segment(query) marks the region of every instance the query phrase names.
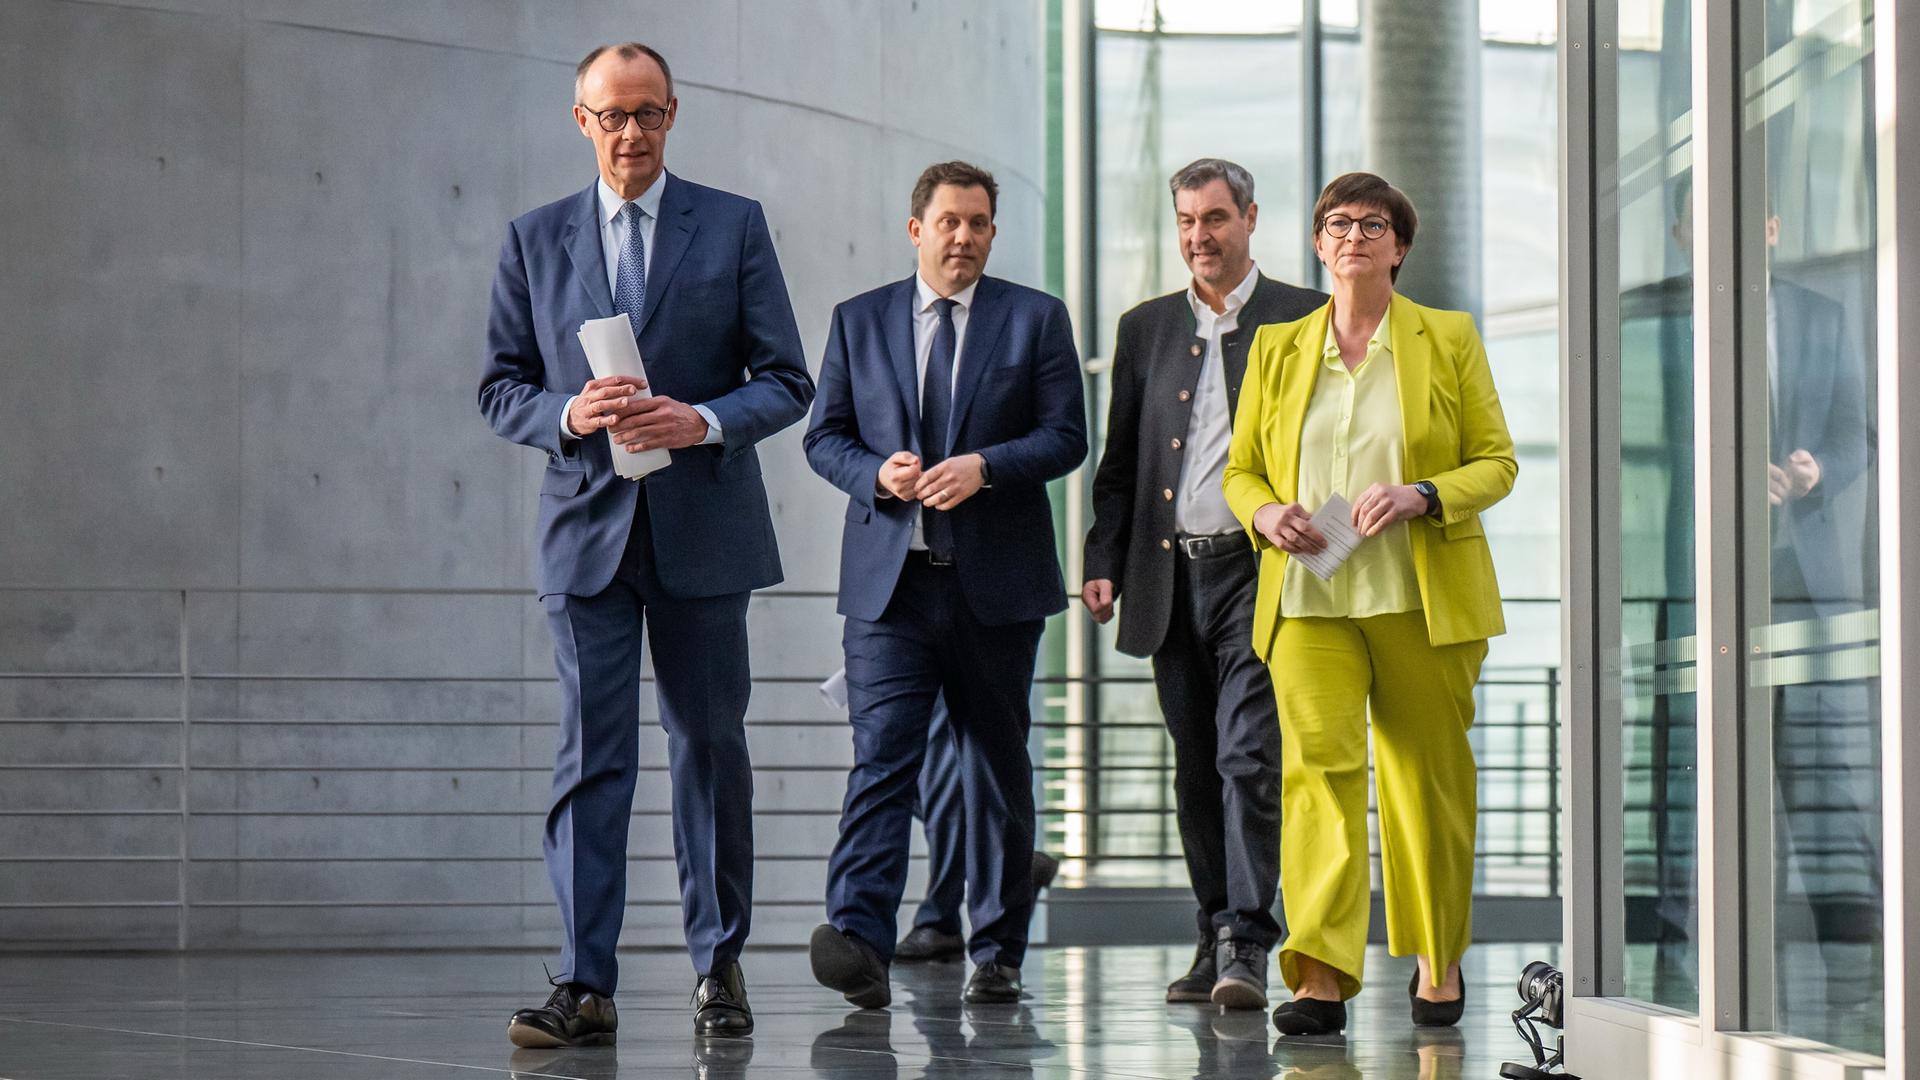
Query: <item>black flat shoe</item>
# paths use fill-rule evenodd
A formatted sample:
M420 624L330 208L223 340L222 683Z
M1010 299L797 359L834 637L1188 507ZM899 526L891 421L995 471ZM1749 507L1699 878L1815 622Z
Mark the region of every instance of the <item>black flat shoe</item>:
M742 969L737 962L730 962L710 976L700 979L693 996L695 1034L702 1036L743 1037L753 1034L754 1023L747 997Z
M510 1019L508 1031L510 1041L517 1047L539 1049L610 1044L614 1042L617 1028L617 1014L611 997L588 990L577 983L557 984L544 1006L516 1011Z
M1418 1027L1452 1027L1463 1017L1466 992L1463 975L1461 986L1461 997L1451 1001L1430 1001L1418 997L1419 973L1417 965L1409 985L1411 1013L1414 1024Z
M873 947L855 934L844 932L828 924L822 924L813 931L810 941L809 956L812 973L821 985L841 992L848 1002L862 1009L886 1008L891 1002L888 965Z
M1344 1002L1302 998L1296 998L1280 1005L1273 1012L1272 1017L1275 1027L1285 1036L1318 1036L1335 1034L1344 1030L1347 1022L1347 1010Z

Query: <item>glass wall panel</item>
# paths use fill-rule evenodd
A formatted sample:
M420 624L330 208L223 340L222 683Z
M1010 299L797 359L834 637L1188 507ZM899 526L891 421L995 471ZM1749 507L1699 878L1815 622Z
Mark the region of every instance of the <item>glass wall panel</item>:
M1695 858L1695 602L1694 559L1692 271L1682 218L1692 162L1688 4L1685 0L1619 0L1617 187L1611 195L1617 208L1620 394L1619 527L1622 675L1619 691L1623 778L1626 952L1623 972L1628 996L1690 1011L1698 1008L1698 876Z
M1854 0L1742 0L1742 39L1756 44L1742 73L1746 169L1765 169L1765 197L1741 206L1743 234L1764 248L1765 305L1745 312L1741 388L1764 427L1744 452L1748 576L1765 587L1748 589L1749 672L1745 728L1770 760L1771 784L1754 794L1768 803L1771 834L1753 838L1771 878L1771 919L1758 920L1752 944L1772 961L1754 969L1772 972L1772 1026L1783 1032L1874 1054L1882 1050L1883 986L1878 677L1878 570L1874 420L1874 110L1867 6Z

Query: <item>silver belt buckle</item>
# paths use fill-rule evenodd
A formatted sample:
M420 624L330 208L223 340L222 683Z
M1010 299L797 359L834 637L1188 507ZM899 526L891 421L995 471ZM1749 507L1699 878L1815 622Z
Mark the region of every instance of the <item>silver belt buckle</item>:
M1211 547L1213 538L1204 536L1178 538L1185 555L1190 559L1198 559L1204 557Z

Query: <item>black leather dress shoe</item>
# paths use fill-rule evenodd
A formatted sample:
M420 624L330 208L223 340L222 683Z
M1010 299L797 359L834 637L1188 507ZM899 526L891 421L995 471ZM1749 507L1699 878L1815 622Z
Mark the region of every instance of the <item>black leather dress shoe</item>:
M853 933L842 931L828 924L822 924L813 931L810 941L809 957L813 975L822 985L840 992L851 1004L864 1009L884 1008L891 1003L888 965L871 945Z
M1302 998L1297 998L1279 1005L1272 1014L1274 1025L1282 1034L1292 1036L1314 1036L1334 1034L1344 1030L1347 1022L1347 1012L1344 1002Z
M737 962L730 962L698 982L693 997L695 1034L703 1036L744 1037L753 1033L754 1023L748 1002L742 969Z
M948 933L932 927L915 927L897 945L894 956L895 962L908 963L943 961L958 958L964 954L965 942L959 935Z
M1463 1015L1466 992L1463 977L1461 984L1461 997L1451 1001L1429 1001L1418 996L1419 982L1419 972L1417 964L1409 986L1411 1014L1414 1024L1418 1027L1449 1027L1457 1024Z
M1036 895L1049 887L1056 877L1059 869L1059 860L1044 852L1035 849L1030 864L1030 877L1033 889Z
M1169 984L1165 1000L1170 1003L1210 1003L1212 991L1218 979L1216 944L1212 937L1201 937L1193 963L1187 973Z
M963 992L963 1000L970 1004L1005 1004L1016 1003L1021 999L1022 989L1018 968L994 963L985 963L978 966Z
M511 1017L508 1029L509 1039L514 1045L525 1048L548 1048L610 1044L614 1042L618 1022L616 1009L610 997L587 989L576 983L557 984L543 1007L519 1010Z

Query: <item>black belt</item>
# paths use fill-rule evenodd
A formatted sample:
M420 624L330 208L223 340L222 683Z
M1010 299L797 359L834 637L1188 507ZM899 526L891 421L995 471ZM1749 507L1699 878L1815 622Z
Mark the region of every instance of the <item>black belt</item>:
M1197 560L1246 553L1252 544L1244 532L1237 532L1200 536L1176 536L1176 545L1188 558Z
M914 561L927 566L938 568L951 568L954 564L952 557L942 558L938 557L931 550L910 549L907 553L908 561Z

